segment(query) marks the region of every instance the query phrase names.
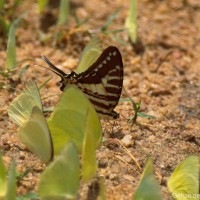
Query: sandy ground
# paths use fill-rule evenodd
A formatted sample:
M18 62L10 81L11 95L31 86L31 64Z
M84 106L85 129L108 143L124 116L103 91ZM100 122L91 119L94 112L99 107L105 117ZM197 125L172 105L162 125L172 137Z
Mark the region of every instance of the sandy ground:
M95 199L96 189L96 181L100 175L105 178L108 199L120 199L127 200L131 198L138 185L142 171L148 156L152 157L154 164L154 170L162 191L163 199L169 200L171 198L166 186L166 181L177 165L189 155L200 155L200 149L200 37L200 2L196 0L174 0L144 0L138 1L138 35L143 45L143 50L138 53L129 41L126 31L116 34L125 44L115 40L111 35L105 35L97 30L104 24L107 19L117 8L122 8L119 14L109 28L116 29L123 28L129 5L129 1L108 1L90 0L86 1L72 0L71 12L75 10L80 19L89 18L87 22L76 30L74 20L71 15L68 27L56 28L55 23L58 9L54 7L45 11L42 15L38 15L36 5L33 1L25 1L15 10L14 17L26 12L26 16L19 27L16 34L17 46L17 58L19 62L19 68L12 76L12 81L0 76L0 80L7 88L0 88L0 148L3 154L3 160L7 167L15 157L18 173L22 172L29 168L30 172L18 184L17 193L22 194L36 191L38 178L45 166L17 140L17 128L8 117L7 109L13 98L19 94L18 90L22 90L27 80L33 80L39 85L53 75L50 71L34 66L34 64L46 65L40 58L41 53L48 56L51 61L67 73L76 67L82 50L90 39L88 31L96 31L96 35L101 39L103 49L112 44L117 46L122 54L124 65L124 87L130 97L137 102L141 99L142 103L141 111L157 117L153 120L138 118L139 125L130 126L127 122L128 118L134 114L131 104L127 102L120 102L116 108L121 117L115 121L102 121L104 137L102 145L97 151L97 155L99 166L97 177L91 183L80 187L80 199ZM43 98L56 94L60 94L58 82L59 78L55 76L45 87L41 92ZM5 40L1 36L0 41L0 69L4 69L6 55ZM43 100L45 107L55 106L58 96ZM19 80L18 76L19 69L25 64L31 65ZM62 40L56 40L56 34L62 31L63 36ZM128 145L123 141L128 137ZM124 91L121 97L126 97ZM16 90L8 89L13 86Z

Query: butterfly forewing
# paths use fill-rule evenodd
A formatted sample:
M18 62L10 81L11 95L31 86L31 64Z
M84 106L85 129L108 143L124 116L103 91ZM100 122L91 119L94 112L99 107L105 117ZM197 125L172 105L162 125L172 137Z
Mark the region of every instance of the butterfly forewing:
M107 48L106 48L92 66L88 68L85 72L78 74L77 79L79 82L84 83L88 83L86 84L93 83L101 83L101 79L107 75L108 75L109 72L117 66L120 66L121 68L122 69L120 74L123 79L123 67L121 55L119 51L116 47L112 46L111 46Z

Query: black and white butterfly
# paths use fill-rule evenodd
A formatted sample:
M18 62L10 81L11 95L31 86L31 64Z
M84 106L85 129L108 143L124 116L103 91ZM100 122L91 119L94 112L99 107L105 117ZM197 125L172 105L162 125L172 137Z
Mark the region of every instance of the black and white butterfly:
M78 74L73 71L68 74L65 73L54 65L44 56L41 56L44 60L50 67L52 71L61 77L61 82L60 80L61 85L60 89L63 91L66 85L70 84L75 85L81 90L82 90L87 97L93 105L100 117L105 118L110 118L115 119L119 117L119 114L114 111L114 109L118 103L121 94L123 82L123 64L121 55L118 49L114 46L110 46L105 49L96 61L85 71L79 74Z

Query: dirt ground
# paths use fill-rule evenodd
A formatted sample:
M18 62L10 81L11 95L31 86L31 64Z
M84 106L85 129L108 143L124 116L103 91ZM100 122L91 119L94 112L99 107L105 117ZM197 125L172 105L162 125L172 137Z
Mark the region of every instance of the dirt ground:
M7 108L12 100L24 87L26 81L33 80L39 85L53 75L50 71L33 65L38 64L45 66L39 55L45 54L53 63L66 72L76 67L82 50L90 39L88 30L94 32L101 39L103 48L112 45L117 46L122 54L124 66L124 87L128 94L137 102L141 99L142 103L141 111L156 117L156 119L137 118L140 125L135 124L131 127L126 121L134 113L130 102L120 102L116 108L121 117L115 121L102 121L102 125L104 137L102 145L97 152L99 167L97 176L104 176L108 200L127 200L131 198L138 185L147 157L151 156L154 163L154 170L163 195L163 199L167 200L172 199L167 189L166 181L177 165L189 155L200 155L200 149L200 26L200 0L138 0L138 35L144 48L139 50L132 46L128 39L128 35L126 31L116 34L124 43L114 40L110 35L106 35L98 31L108 18L117 8L121 8L120 13L109 28L114 29L123 28L129 5L129 0L122 1L118 0L110 1L91 0L83 1L71 0L71 12L75 11L80 19L88 18L88 22L76 29L74 18L70 17L68 27L56 28L55 23L58 10L54 5L40 16L37 12L36 1L23 1L13 14L16 17L25 12L26 14L16 33L17 49L17 59L19 63L19 69L14 73L12 81L0 76L0 82L4 83L6 87L0 89L0 148L3 154L4 163L8 166L13 157L16 161L18 173L22 172L29 168L30 172L18 184L17 191L20 195L36 191L38 177L44 168L43 164L18 141L17 134L17 128L8 117ZM41 92L45 107L53 107L58 100L58 96L44 99L54 94L60 94L58 82L59 78L55 76ZM80 199L95 199L96 189L95 178L91 183L80 187ZM6 54L3 38L0 37L0 70L4 69ZM18 73L24 64L31 65L19 80ZM56 36L61 31L65 34L61 41L56 40ZM8 86L14 87L18 90L9 89ZM126 97L124 91L121 97ZM127 143L124 137L128 138Z

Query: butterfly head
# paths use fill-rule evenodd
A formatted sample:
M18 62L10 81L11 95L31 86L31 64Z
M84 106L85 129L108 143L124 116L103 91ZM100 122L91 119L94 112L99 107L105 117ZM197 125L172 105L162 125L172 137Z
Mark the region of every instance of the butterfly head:
M63 75L65 76L60 76L61 78L61 82L60 80L61 85L60 90L63 91L67 84L75 84L77 82L76 78L77 74L73 71L71 73L67 74Z
M53 72L59 76L60 76L61 80L60 82L61 84L61 88L60 86L61 91L63 91L67 84L71 84L76 83L76 78L77 74L76 73L72 71L71 73L67 74L63 72L63 71L58 68L53 64L43 55L42 54L42 59L48 64L50 68L49 69Z

